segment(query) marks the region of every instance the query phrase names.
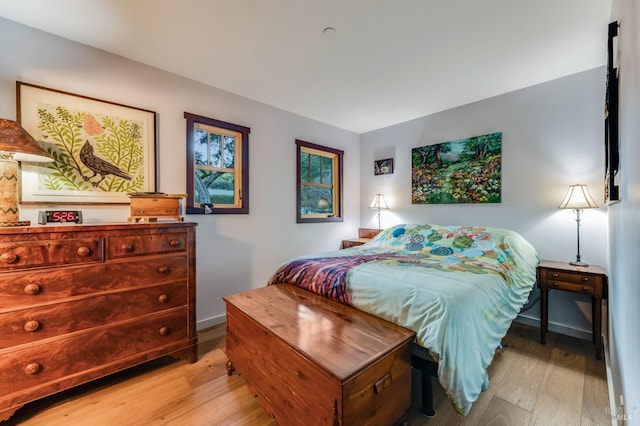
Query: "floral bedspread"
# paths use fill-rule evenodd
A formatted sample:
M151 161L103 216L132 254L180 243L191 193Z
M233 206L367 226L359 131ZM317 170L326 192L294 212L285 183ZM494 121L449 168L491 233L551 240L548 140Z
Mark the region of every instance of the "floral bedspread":
M539 260L535 249L520 235L510 230L480 227L424 225L398 225L381 232L369 243L348 249L297 258L281 266L269 280L269 284L288 283L296 285L416 331L417 343L426 348L438 362L438 378L458 413L466 415L479 395L488 385L487 369L501 340L524 303L535 282L535 269Z

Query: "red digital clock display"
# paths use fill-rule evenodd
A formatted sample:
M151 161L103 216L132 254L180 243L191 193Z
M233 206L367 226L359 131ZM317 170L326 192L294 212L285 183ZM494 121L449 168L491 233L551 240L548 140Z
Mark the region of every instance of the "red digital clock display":
M41 211L39 218L39 223L43 224L50 223L82 223L82 215L81 211L77 210L56 210L54 211Z
M50 211L48 221L53 222L77 222L77 211Z

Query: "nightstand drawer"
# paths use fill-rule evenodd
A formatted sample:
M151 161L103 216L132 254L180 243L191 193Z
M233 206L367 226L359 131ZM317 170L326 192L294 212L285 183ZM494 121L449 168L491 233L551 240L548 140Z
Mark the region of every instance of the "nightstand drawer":
M590 286L593 286L595 281L595 277L591 275L585 274L579 274L571 272L563 272L555 270L546 270L546 278L549 282L554 281L560 281L568 283L577 283Z
M552 279L548 279L548 283L547 287L550 289L556 289L591 295L593 295L595 288L592 281L589 283L578 283L562 281Z
M353 247L359 246L365 243L365 241L355 240L343 240L342 243L342 249L345 249Z

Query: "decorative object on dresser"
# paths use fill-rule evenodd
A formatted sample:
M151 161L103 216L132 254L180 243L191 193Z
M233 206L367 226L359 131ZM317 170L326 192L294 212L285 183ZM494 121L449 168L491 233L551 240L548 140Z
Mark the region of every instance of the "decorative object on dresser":
M416 334L410 330L294 286L286 284L278 284L225 296L227 319L226 353L229 359L227 366L229 375L237 369L260 404L281 426L309 424L318 425L395 424L405 416L411 406L411 353L410 344Z
M356 238L343 240L341 244L341 249L346 249L352 247L358 246L366 243L372 240L380 231L379 229L362 228L358 228L358 237Z
M590 295L592 299L592 340L596 347L596 358L601 360L602 350L601 322L602 318L602 300L607 298L608 289L607 276L605 272L601 267L596 265L584 266L576 266L571 263L548 261L542 260L537 267L537 282L541 292L541 343L546 344L546 334L548 330L548 294L550 289L559 290Z
M31 221L19 221L18 194L18 161L41 162L54 161L40 146L36 140L15 121L0 118L0 227L17 226L29 226Z
M591 196L586 185L580 184L576 184L574 185L570 185L567 193L565 197L558 207L561 209L573 209L576 214L577 236L577 254L576 261L569 263L572 265L585 267L589 265L581 261L580 248L580 220L581 222L580 214L582 209L593 208L599 208Z
M378 223L378 230L381 230L381 210L384 209L389 209L389 208L386 202L383 194L379 193L374 196L374 198L369 206L369 208L377 209Z
M26 403L155 358L170 355L194 362L197 358L197 340L195 326L195 224L180 222L163 223L45 226L0 229L0 370L0 421L5 420Z
M174 219L181 222L183 218L181 215L182 211L181 200L186 198L186 194L143 193L129 193L130 203L131 215L128 219L129 223L133 221L137 222L141 221L156 222L160 219Z

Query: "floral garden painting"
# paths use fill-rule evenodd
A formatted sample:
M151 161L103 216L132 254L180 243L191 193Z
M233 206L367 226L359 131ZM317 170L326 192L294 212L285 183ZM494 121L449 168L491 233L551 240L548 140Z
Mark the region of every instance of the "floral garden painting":
M502 131L490 134L466 138L438 144L425 146L412 149L412 204L501 203L501 153Z
M28 103L22 101L21 106L29 105L22 113L23 125L40 143L54 160L54 162L23 166L23 179L27 185L23 189L23 201L100 202L127 202L126 193L155 190L153 149L149 147L150 132L154 131L149 114L155 119L155 113L58 92L47 91L43 88L24 86L22 90L23 100L30 99ZM23 97L31 92L25 89L36 90L34 98ZM31 196L35 200L24 200L24 196Z

